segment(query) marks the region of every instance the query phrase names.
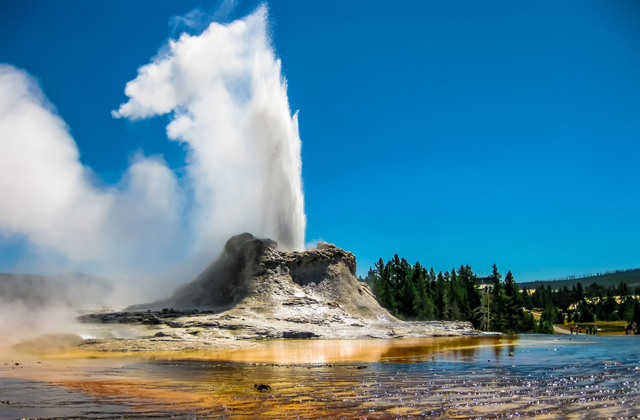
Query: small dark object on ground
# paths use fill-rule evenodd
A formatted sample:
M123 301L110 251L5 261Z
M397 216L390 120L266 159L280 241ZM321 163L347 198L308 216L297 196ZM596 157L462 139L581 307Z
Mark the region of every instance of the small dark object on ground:
M1 400L0 399L0 403L5 404L10 404L10 403L9 401Z
M258 391L262 391L262 392L271 390L271 388L269 385L261 384L254 384L254 389L255 387Z
M363 369L367 368L367 366L361 365L362 366L357 366L356 369Z

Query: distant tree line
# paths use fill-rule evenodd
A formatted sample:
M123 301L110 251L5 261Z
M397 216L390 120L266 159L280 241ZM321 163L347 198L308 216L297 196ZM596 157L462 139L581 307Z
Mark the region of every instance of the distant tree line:
M553 291L550 285L540 285L532 292L525 288L522 292L524 305L526 309L543 308L553 306L558 308L558 324L565 320L573 322L623 321L640 323L640 288L636 288L632 291L628 288L626 283L622 282L618 286L607 287L594 283L584 288L580 281L570 289L566 286Z
M475 328L485 331L512 333L530 332L551 333L557 317L557 309L552 307L545 309L540 320L535 320L533 314L524 310L524 297L520 291L510 270L504 279L495 264L489 278L490 284L483 288L479 288L479 279L469 265L436 274L433 268L428 270L418 262L413 265L396 255L386 263L381 258L369 272L364 280L371 286L379 303L397 317L408 320L455 320L472 322Z
M541 280L536 280L531 283L544 282L549 282L569 280L582 279L586 279L596 277L602 277L620 274L625 274L635 272L640 272L640 268L632 268L630 269L624 269L607 271L603 272L593 273L584 274L579 276L573 275L551 279Z

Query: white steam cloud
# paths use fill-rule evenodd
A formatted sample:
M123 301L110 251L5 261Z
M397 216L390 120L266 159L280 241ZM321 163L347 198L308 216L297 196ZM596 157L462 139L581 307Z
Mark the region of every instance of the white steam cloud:
M37 82L24 71L9 65L0 65L0 235L21 235L44 252L53 252L76 266L93 267L93 271L108 276L152 278L169 276L187 271L190 276L211 260L230 236L246 231L276 240L283 249L304 250L305 222L297 114L291 114L280 63L270 43L267 27L267 9L263 6L245 18L226 25L212 23L198 36L184 34L168 43L151 62L138 70L138 76L127 84L125 92L129 100L112 113L114 117L136 120L169 113L171 121L167 128L168 138L188 145L184 175L179 179L160 156L147 156L138 151L119 185L98 187L91 182L92 171L80 163L78 149L67 126L44 96Z
M284 249L303 249L305 224L301 180L300 141L296 114L291 117L286 90L286 84L282 79L280 61L276 59L267 35L266 6L246 18L225 26L214 22L199 36L181 35L179 39L169 41L168 49L138 71L138 77L127 84L125 91L130 100L112 113L116 117L136 119L172 113L172 121L167 127L168 138L189 144L187 172L194 190L197 205L194 224L203 230L202 239L208 242L214 238L227 237L244 230L276 239Z

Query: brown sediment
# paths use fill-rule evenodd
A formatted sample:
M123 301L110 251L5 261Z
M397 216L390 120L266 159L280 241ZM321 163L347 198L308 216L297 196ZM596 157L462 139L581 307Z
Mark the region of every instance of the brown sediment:
M365 413L377 412L374 418L390 418L400 411L416 414L416 410L404 407L394 407L394 413L386 412L395 404L391 401L384 402L376 398L368 397L357 391L362 379L361 375L354 374L348 366L336 366L329 381L311 384L300 383L313 380L309 373L292 381L288 371L284 371L272 378L273 382L273 389L264 393L255 391L250 384L252 378L236 379L216 389L200 384L191 384L181 381L156 382L145 379L138 381L104 380L72 381L57 381L54 385L62 386L103 399L113 399L118 401L129 399L129 404L138 405L152 404L170 412L182 412L186 410L191 413L222 413L227 412L234 418L252 418L270 416L312 418L324 417L329 418L359 418ZM178 391L173 389L177 387L185 389ZM298 366L299 371L306 368ZM262 366L252 368L259 370Z
M202 402L202 397L191 394L187 392L168 389L166 384L147 380L135 381L109 380L104 379L100 380L89 380L76 380L56 381L50 382L54 385L66 387L83 393L104 398L117 397L117 398L128 397L144 400L161 400L167 404L197 404Z

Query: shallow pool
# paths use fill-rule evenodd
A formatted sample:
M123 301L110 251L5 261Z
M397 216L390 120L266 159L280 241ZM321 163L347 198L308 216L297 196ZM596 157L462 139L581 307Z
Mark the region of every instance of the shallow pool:
M63 358L26 359L17 366L8 360L0 365L0 400L8 400L9 404L0 403L0 418L48 417L123 418L370 418L495 418L518 417L569 418L628 418L640 415L640 336L527 336L413 339L409 340L287 341L270 342L263 349L170 354L144 354L122 357L88 355ZM255 390L254 384L270 385L271 390L264 392Z

